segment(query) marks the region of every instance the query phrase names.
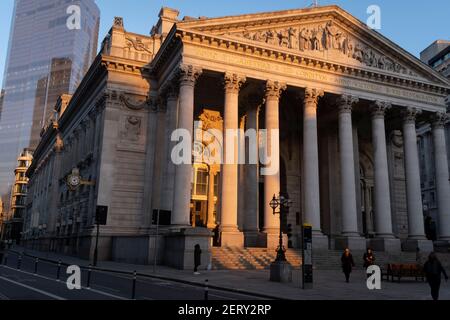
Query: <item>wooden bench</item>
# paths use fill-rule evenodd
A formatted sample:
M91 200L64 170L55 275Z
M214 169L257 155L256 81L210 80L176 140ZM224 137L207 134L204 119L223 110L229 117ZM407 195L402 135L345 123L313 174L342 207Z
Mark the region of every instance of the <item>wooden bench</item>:
M425 274L421 265L417 264L388 264L385 269L382 273L382 279L386 278L388 282L391 278L392 283L396 277L399 283L402 278L415 278L416 281L425 281Z

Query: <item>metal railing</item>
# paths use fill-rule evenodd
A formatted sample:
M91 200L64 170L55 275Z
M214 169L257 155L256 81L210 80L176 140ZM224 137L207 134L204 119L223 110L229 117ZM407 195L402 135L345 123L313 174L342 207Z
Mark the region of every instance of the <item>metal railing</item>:
M209 289L214 288L217 290L235 292L235 290L227 290L222 288L209 286L208 278L205 280L204 284L198 283L194 283L189 281L161 276L138 273L135 269L134 272L95 267L90 264L87 266L79 265L80 270L87 272L86 288L90 289L93 282L93 278L92 274L95 272L119 275L125 275L131 282L130 299L135 301L136 297L137 283L139 278L146 279L155 279L175 282L192 286L199 287L204 289L204 300L209 300ZM16 270L22 270L24 257L30 258L34 263L34 274L39 275L39 265L43 263L54 265L56 268L55 280L59 282L61 279L61 268L70 266L74 264L65 263L60 258L58 261L32 255L25 252L21 252L13 250L9 250L4 252L3 263L0 259L0 264L10 267L8 264L9 255L16 255L17 259Z

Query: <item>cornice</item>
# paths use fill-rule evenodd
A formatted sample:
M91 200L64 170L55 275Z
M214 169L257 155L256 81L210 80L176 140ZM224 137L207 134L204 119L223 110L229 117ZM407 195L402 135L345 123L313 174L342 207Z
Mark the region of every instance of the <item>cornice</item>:
M323 71L327 71L346 76L355 76L361 79L380 81L386 84L397 85L403 88L409 88L415 90L419 90L424 93L428 93L446 95L450 88L449 86L442 85L438 85L429 81L422 81L408 75L395 73L370 67L360 67L332 61L327 61L316 57L308 56L301 52L297 53L291 50L286 50L282 48L269 48L254 42L228 38L209 34L200 33L193 30L188 30L176 29L177 38L180 38L182 42L214 49L224 50L228 52L250 55L259 59L267 59L278 62L284 62Z

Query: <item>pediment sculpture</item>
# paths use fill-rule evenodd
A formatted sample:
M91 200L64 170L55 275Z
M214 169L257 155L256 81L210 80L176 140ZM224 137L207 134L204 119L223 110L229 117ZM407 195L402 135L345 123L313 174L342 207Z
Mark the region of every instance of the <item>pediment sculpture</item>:
M378 52L351 36L332 21L316 25L308 25L294 26L282 28L274 28L266 30L245 31L238 33L229 33L228 36L235 36L258 42L262 42L271 45L294 50L301 52L316 53L323 53L324 51L340 53L343 59L349 59L367 66L391 72L416 76L413 72L394 60Z

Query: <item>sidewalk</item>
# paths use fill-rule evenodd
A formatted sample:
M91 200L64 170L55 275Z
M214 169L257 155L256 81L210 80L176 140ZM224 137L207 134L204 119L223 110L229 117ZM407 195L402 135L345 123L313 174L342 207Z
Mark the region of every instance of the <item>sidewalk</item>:
M363 270L358 269L353 272L350 284L345 283L343 274L338 271L315 270L314 277L314 289L308 290L301 290L301 270L293 270L293 283L284 284L269 282L269 270L200 270L201 275L195 275L190 271L179 270L163 266L157 266L155 274L152 266L134 265L107 261L98 263L99 268L131 272L136 271L141 274L149 275L196 285L203 285L207 278L211 288L221 288L237 292L254 294L269 298L278 299L309 300L431 300L428 283L416 282L405 278L401 283L382 282L382 290L369 291L366 285L366 277ZM89 262L78 258L51 253L34 251L26 249L26 253L35 256L52 260L60 259L65 263L88 266ZM443 280L441 288L441 300L450 300L450 284ZM24 249L16 247L16 252Z

